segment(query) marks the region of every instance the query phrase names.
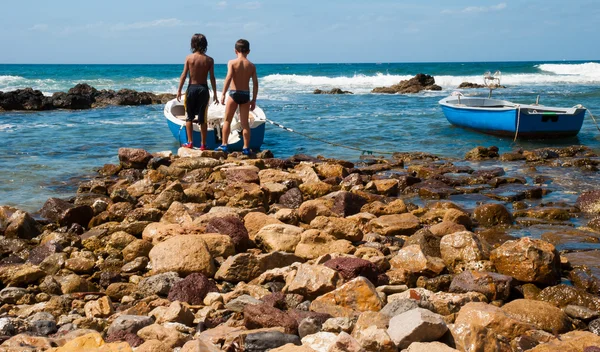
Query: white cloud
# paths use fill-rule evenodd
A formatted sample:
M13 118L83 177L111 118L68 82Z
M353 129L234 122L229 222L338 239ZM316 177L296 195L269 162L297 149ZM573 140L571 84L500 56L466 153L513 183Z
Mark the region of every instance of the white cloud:
M36 24L34 25L27 30L34 31L46 31L48 29L48 25L46 24Z
M118 31L133 30L149 28L158 27L172 27L191 26L198 25L198 22L185 22L181 20L174 18L167 19L160 19L152 21L142 22L136 22L127 24L119 23L121 24L112 25L110 29L114 31Z
M257 1L252 1L254 2L249 2L241 4L237 6L238 9L249 10L255 10L260 8L261 7L261 3Z
M499 11L503 10L507 8L507 4L505 3L498 3L500 4L484 7L486 6L471 6L458 10L450 10L446 9L441 12L447 14L458 13L481 13Z

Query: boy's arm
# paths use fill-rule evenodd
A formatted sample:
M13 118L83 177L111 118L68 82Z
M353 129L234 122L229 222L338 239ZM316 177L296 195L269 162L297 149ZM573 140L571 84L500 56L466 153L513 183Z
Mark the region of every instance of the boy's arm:
M254 67L254 71L252 76L253 88L253 96L249 106L250 110L254 110L254 109L256 105L256 101L259 87L258 82L256 70L256 67Z
M217 89L216 81L214 73L214 60L211 59L211 66L209 71L210 75L210 79L213 90L213 99L215 104L218 104Z
M221 98L221 104L225 104L225 100L226 94L232 79L233 71L233 65L232 61L228 61L228 68L227 75L225 80Z
M177 96L177 101L181 101L182 89L186 79L189 69L187 57L184 66L184 68L182 74L180 78L180 82L178 87Z

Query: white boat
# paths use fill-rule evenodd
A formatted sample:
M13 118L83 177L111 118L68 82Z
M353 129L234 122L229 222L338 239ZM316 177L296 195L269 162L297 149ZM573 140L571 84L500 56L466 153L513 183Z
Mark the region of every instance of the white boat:
M179 102L175 98L166 103L164 109L164 114L171 132L180 145L187 142L186 121L186 116L183 101ZM225 111L225 106L220 104L216 106L211 99L207 115L207 127L206 146L209 150L214 149L222 144L222 129ZM254 110L249 113L249 122L251 133L250 148L253 150L260 150L264 139L266 117L263 110L257 105ZM239 108L233 118L231 125L231 131L228 140L228 149L231 151L241 151L243 147L242 128L239 119ZM197 123L193 123L193 143L194 147L200 147L201 140L200 127Z

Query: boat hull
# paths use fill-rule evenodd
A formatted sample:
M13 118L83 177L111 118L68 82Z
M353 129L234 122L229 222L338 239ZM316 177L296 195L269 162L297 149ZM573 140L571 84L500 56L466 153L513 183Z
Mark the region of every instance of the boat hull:
M586 110L582 108L555 108L536 105L516 105L505 101L479 98L475 99L462 98L459 105L457 98L453 97L454 101L447 98L440 101L441 108L448 121L454 125L483 133L500 136L518 137L524 139L542 139L572 137L578 134L582 126Z
M183 105L175 100L171 100L165 105L164 114L170 131L179 144L187 143L187 134L186 123L181 115L184 114ZM213 150L222 144L222 127L224 112L224 107L220 105L210 105L208 112L208 124L206 140L206 147ZM263 143L265 134L266 118L262 109L256 107L252 114L250 146L251 150L260 150ZM243 140L241 127L236 113L231 125L231 132L228 139L228 149L232 151L241 151L243 147ZM201 137L200 126L193 122L193 146L199 148L201 144ZM179 116L176 116L176 111Z

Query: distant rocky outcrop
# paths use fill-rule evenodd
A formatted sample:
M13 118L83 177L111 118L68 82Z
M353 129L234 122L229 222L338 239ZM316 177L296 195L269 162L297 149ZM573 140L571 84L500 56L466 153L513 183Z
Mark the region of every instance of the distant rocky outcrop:
M339 88L333 88L332 90L326 91L318 89L313 90L313 94L353 94L353 93L349 91L345 91Z
M480 88L485 88L485 85L475 83L467 82L462 82L458 87L459 89L463 89Z
M371 93L381 93L394 94L398 93L402 94L411 93L417 93L424 90L429 90L438 91L443 89L435 83L435 79L431 76L423 73L419 73L414 77L408 80L402 81L395 85L388 87L378 87L373 89Z
M0 92L0 111L21 110L37 111L59 109L86 109L116 105L140 105L163 104L175 97L174 94L157 94L146 92L138 92L134 90L126 89L122 89L118 91L110 90L99 90L87 84L78 84L67 92L56 92L51 97L45 96L41 91L30 88L20 89L8 92Z

